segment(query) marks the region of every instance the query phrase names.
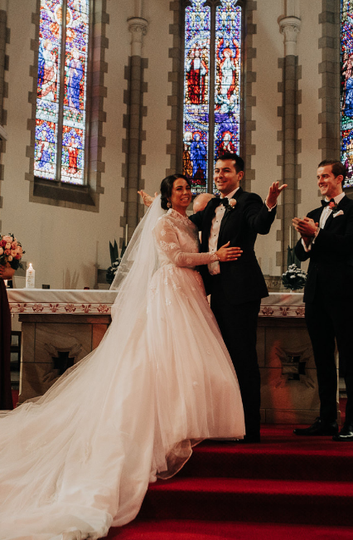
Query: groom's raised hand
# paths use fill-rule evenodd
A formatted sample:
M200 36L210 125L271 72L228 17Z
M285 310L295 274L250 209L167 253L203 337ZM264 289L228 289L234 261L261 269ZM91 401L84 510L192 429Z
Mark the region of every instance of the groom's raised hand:
M273 182L269 189L269 191L265 201L265 203L270 210L276 206L277 204L277 200L282 191L287 187L287 183L280 186L278 180L277 182Z

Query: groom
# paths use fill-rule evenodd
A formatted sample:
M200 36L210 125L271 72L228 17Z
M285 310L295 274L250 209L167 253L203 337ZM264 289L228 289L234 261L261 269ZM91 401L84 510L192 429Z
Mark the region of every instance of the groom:
M267 234L275 217L277 200L279 195L286 185L279 186L279 182L274 182L271 186L264 204L257 194L245 192L239 185L244 176L244 160L235 153L225 153L216 161L214 181L221 196L210 200L205 209L189 217L197 226L201 232L201 251L215 251L230 240L230 246L240 247L243 251L242 256L237 261L224 263L215 262L201 269L207 293L211 295L211 306L232 360L238 378L244 407L246 431L244 442L260 442L260 373L257 359L256 344L257 319L260 307L261 298L268 296L266 285L255 255L254 246L257 234Z

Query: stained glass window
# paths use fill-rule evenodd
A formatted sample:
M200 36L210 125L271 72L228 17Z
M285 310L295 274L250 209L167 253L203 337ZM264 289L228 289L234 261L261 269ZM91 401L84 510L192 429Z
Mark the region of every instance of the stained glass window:
M87 69L89 26L89 0L41 0L38 63L34 173L36 177L80 185L84 183L85 142Z
M209 191L214 162L223 152L239 152L240 138L241 74L241 47L242 9L237 0L208 1L204 0L190 0L185 10L184 87L183 146L183 171L192 181L194 194Z
M346 165L347 173L344 187L349 187L353 186L353 0L341 0L341 105L340 109L341 113L341 160Z

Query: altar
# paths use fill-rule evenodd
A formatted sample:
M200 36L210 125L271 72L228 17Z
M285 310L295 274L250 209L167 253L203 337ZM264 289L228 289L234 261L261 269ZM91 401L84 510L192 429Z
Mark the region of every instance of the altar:
M43 394L65 370L83 358L100 343L111 321L111 308L116 296L116 291L103 290L8 289L8 294L11 312L18 315L22 328L22 352L19 397L19 403ZM262 300L259 316L257 349L262 382L261 389L261 415L263 423L311 423L319 414L319 402L315 367L310 340L305 326L303 297L301 293L270 293L269 297Z

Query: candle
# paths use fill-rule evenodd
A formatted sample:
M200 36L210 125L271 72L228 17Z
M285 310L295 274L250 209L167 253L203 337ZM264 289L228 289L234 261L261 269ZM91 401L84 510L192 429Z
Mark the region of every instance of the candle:
M289 227L289 247L291 250L292 246L292 229L290 225Z
M127 246L128 242L128 224L126 224L125 229L125 246Z
M26 288L35 288L35 271L32 265L32 263L29 263L29 266L26 272Z

